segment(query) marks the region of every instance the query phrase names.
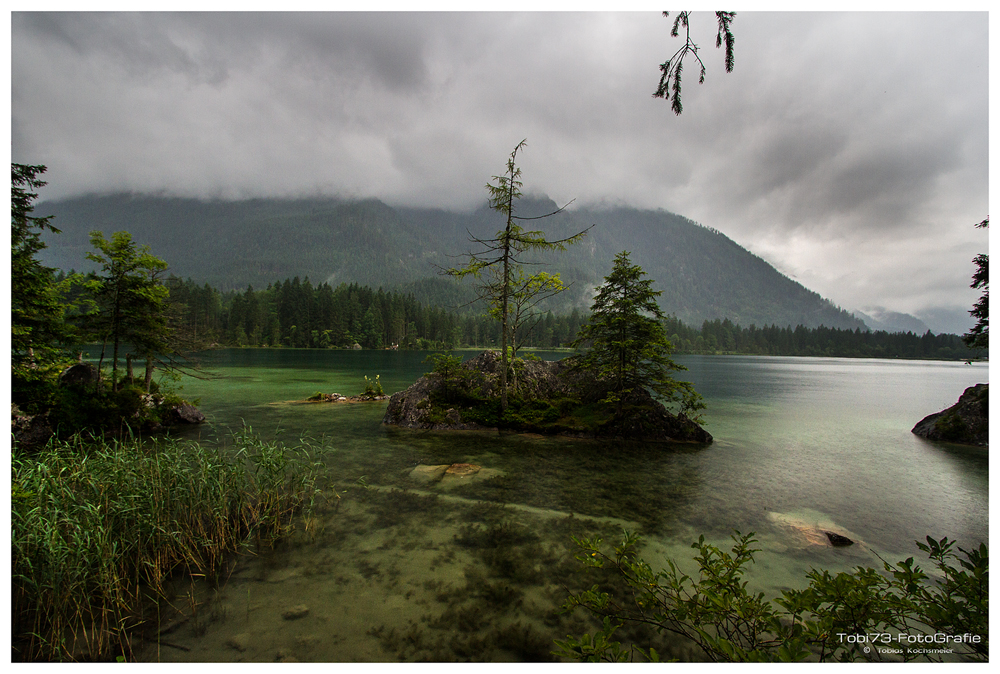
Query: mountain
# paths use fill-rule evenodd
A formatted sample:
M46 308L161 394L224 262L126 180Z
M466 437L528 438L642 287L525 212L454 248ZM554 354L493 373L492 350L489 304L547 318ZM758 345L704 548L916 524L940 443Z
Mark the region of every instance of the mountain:
M376 199L355 200L328 198L211 201L147 195L119 194L86 196L40 203L35 212L53 216L61 234L45 236L49 246L40 256L44 264L61 269L88 271L89 231L96 229L108 234L124 230L170 264L170 273L224 290L265 287L270 283L297 276L319 283L349 282L410 292L424 302L460 307L475 297L469 287L437 274L439 268L459 265L475 246L469 238L493 236L504 224L500 216L485 206L466 214L430 208L391 207ZM654 282L664 311L698 327L704 320L727 319L742 325L796 325L867 329L861 320L790 279L719 232L667 211L611 207L566 209L553 217L523 222L526 229L542 229L550 240L566 237L593 225L583 241L562 252L529 258L534 262L547 263L573 286L549 307L557 311L589 308L594 289L611 269L614 255L626 249ZM542 197L520 200L517 213L528 218L558 210L552 201Z
M915 334L923 335L930 329L924 321L910 314L889 311L882 307L865 307L863 311L855 312L872 330L894 333L904 332L911 332Z
M936 334L954 334L961 335L968 332L976 322L971 317L968 309L964 309L952 307L931 307L922 310L915 316L923 322Z

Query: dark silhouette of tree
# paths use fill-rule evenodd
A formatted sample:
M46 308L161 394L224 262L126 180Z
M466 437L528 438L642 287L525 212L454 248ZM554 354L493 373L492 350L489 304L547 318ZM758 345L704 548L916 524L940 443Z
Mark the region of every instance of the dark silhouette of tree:
M128 232L115 232L109 241L100 231L91 231L91 243L95 250L86 257L100 265L101 271L89 279L86 284L93 294L97 310L86 318L91 332L106 345L110 342L112 346L112 391L117 390L118 361L121 345L128 344L147 359L147 389L154 355L171 351L170 334L167 324L169 292L159 276L168 269L165 262L151 254L148 246L137 246ZM105 356L102 347L101 364Z
M661 77L653 97L669 100L675 115L680 115L683 109L681 96L683 64L684 58L691 54L700 67L699 84L705 81L706 68L699 54L699 47L692 39L690 33L690 12L678 12L670 33L672 37L678 37L680 28L685 30L685 43L670 59L660 65ZM735 63L734 52L735 38L730 27L736 16L735 12L716 11L718 27L715 47L720 48L725 42L725 67L727 73L733 71ZM663 16L669 18L669 12L664 11Z
M983 290L982 294L969 313L977 320L976 325L967 333L963 337L964 341L970 348L983 349L988 348L989 343L988 330L989 311L988 302L988 254L978 254L973 261L976 267L970 287ZM977 224L977 228L988 228L989 222L988 216L984 221Z
M67 327L63 319L64 309L54 282L53 270L42 265L35 256L46 247L40 236L43 231L60 232L50 224L51 217L36 217L32 215L34 202L38 197L36 190L47 184L38 177L47 170L45 166L12 163L11 210L12 219L11 242L11 357L15 378L55 357L57 344L67 336Z

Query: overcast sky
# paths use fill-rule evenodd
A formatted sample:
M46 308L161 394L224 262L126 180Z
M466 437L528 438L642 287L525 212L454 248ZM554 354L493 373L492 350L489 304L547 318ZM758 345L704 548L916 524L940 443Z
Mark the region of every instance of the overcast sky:
M14 13L12 17L11 161L49 166L43 199L123 190L221 198L331 194L377 197L390 204L469 209L486 200L485 185L520 139L529 140L520 162L526 190L581 204L608 203L667 209L719 230L800 282L849 310L879 306L928 318L938 309L964 316L978 294L968 288L974 254L986 251L988 234L972 226L988 216L988 17L986 13L737 13L735 72L726 75L711 12L693 14L692 30L708 72L701 86L695 62L686 62L683 115L676 117L666 102L652 97L661 64L682 44L669 36L671 21L649 11L622 13L398 13L134 14Z

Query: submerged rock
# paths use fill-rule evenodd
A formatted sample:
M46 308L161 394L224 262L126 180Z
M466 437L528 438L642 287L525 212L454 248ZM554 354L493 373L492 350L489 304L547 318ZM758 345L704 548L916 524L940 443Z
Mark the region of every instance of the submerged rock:
M287 610L282 614L283 619L288 620L295 620L300 619L309 614L309 607L303 604Z
M472 480L487 480L504 475L499 469L484 468L478 465L466 463L457 463L453 464L429 465L419 464L409 472L410 479L430 486L439 485L445 487L451 487Z
M596 438L676 442L711 443L713 437L698 424L682 414L674 415L644 390L636 392L624 403L621 414L601 402L609 392L608 384L585 371L572 368L567 361L518 360L512 380L511 395L522 402L519 408L509 407L507 415L500 420L496 403L500 382L501 357L497 351L486 351L461 364L458 375L445 381L438 373L427 374L405 390L392 394L382 423L406 428L430 430L495 430L500 427L518 431Z
M427 465L419 464L409 474L410 478L421 482L430 483L436 482L440 480L451 465L446 464L442 465Z
M832 545L838 547L853 545L854 541L847 537L831 531L823 531Z
M251 642L251 638L249 634L245 633L241 633L231 637L226 641L226 645L231 648L240 652L245 652L248 648Z
M464 463L456 463L448 467L445 472L446 475L462 478L478 473L482 467L474 464Z
M916 424L911 432L926 439L988 447L988 384L978 384L966 389L955 405L941 412L929 415Z
M334 392L329 394L321 392L307 398L305 402L338 403L345 403L366 402L388 400L389 395L373 395L363 394L352 396L345 396L339 393Z
M824 546L843 547L854 545L855 541L844 534L833 530L838 529L846 532L847 530L833 521L830 517L822 513L807 510L802 512L794 513L787 513L769 512L767 517L782 533L782 538L787 546L796 547Z

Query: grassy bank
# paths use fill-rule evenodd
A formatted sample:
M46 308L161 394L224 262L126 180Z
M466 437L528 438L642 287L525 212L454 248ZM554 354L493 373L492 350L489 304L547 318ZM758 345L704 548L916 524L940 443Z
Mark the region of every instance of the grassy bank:
M277 442L264 442L248 427L221 448L166 440L153 444L132 440L92 443L79 440L52 443L38 454L20 456L16 447L12 463L12 660L99 660L130 659L132 640L156 628L156 605L167 598L165 582L177 573L217 582L229 556L247 547L267 545L291 530L293 513L303 511L308 529L310 510L322 493L317 482L319 473L306 443L292 450Z

